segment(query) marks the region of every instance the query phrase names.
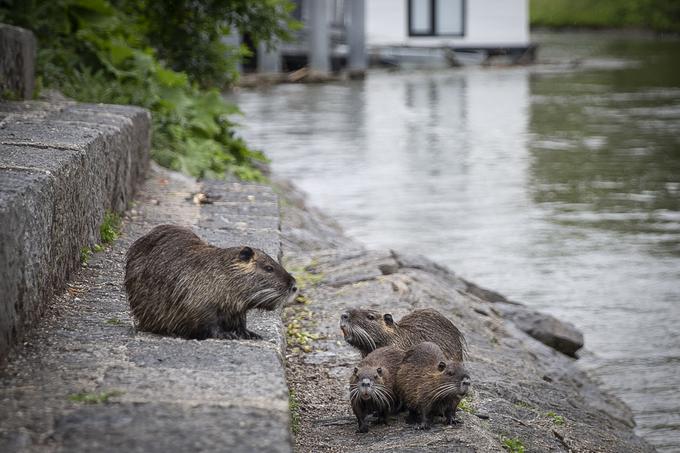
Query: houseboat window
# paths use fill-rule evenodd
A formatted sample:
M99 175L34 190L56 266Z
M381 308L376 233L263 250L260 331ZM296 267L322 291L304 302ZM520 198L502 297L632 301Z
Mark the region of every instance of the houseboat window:
M408 0L409 35L414 36L460 36L464 35L464 26L465 0Z
M431 0L410 0L411 6L410 10L411 26L411 32L418 34L431 34L432 5Z

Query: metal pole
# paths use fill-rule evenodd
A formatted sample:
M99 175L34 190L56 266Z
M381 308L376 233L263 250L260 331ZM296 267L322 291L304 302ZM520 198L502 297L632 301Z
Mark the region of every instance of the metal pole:
M365 0L348 0L350 17L348 30L347 31L349 47L349 59L348 66L350 77L356 76L363 77L367 67L365 27Z
M328 0L309 0L310 16L310 30L308 42L309 50L309 65L311 72L319 74L327 74L330 70L330 41L328 17Z
M266 43L262 42L258 43L257 56L257 64L258 72L263 73L277 73L281 72L281 56L278 47L274 47L268 50Z

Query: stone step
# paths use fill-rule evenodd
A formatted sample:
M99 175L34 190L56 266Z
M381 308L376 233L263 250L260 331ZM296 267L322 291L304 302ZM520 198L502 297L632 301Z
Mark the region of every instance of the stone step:
M279 232L270 218L279 218L276 196L269 187L232 183L197 183L188 178L154 167L126 218L121 237L105 252L95 254L70 283L68 290L55 299L47 317L26 344L13 353L6 368L0 375L0 451L106 451L159 452L171 451L290 452L292 443L289 426L288 392L283 364L284 331L279 312L249 314L249 328L264 336L263 341L187 340L159 336L136 331L130 318L123 282L125 253L132 242L158 224L171 223L189 226L210 243L225 246L247 243L261 248L274 257L280 256ZM225 193L247 193L255 197L240 199L268 217L238 215L244 208L226 204L195 205L190 194L209 190ZM223 228L218 218L238 218L239 228Z
M147 165L150 140L150 114L144 109L125 106L86 105L69 102L50 103L41 102L14 102L0 104L0 364L13 343L21 340L25 329L37 320L52 295L62 290L67 279L80 265L80 250L99 241L99 227L106 211L123 211L143 177Z

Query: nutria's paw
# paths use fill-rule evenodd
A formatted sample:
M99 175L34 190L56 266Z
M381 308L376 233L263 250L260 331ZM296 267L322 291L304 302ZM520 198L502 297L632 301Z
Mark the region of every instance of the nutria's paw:
M462 420L459 419L455 417L447 417L446 420L446 424L449 425L461 425L463 424Z
M222 330L224 329L215 328L210 331L206 336L207 338L222 339L237 339L238 337L236 333L237 332Z
M421 423L417 425L415 429L418 430L430 430L431 427L430 427L429 423Z
M356 431L356 433L367 433L368 431L368 425L362 425L364 426L360 426Z
M237 338L251 340L257 340L262 339L262 336L254 332L247 329L242 329L237 332Z

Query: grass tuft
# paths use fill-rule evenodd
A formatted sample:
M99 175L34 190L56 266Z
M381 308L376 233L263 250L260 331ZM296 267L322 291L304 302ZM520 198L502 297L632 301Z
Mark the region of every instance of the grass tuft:
M109 244L118 238L121 224L121 219L119 215L115 212L107 211L104 216L104 218L100 227L100 237L103 244Z
M291 429L293 434L296 435L300 432L300 410L299 401L297 400L296 393L293 389L289 389L289 408L291 415Z
M502 440L502 447L512 453L525 453L525 448L522 442L517 438L506 438Z
M69 401L77 403L88 404L103 404L108 403L110 398L124 394L120 391L114 390L112 391L107 391L99 393L86 392L82 392L75 394L73 394L68 397Z

